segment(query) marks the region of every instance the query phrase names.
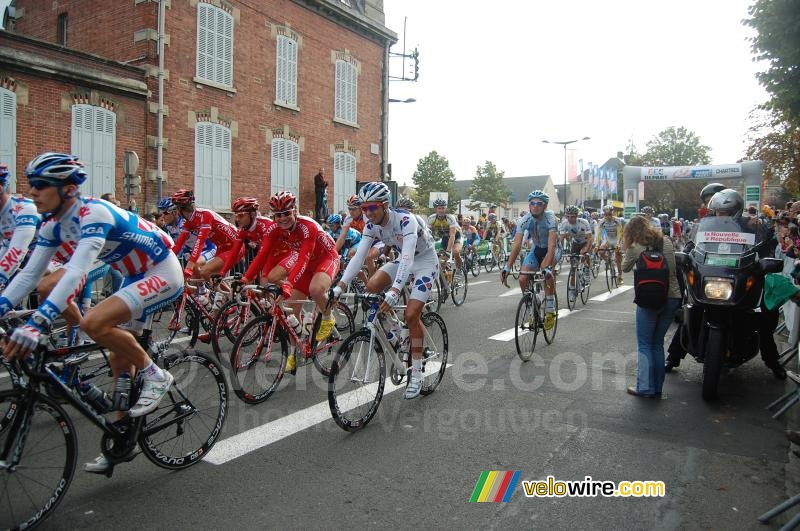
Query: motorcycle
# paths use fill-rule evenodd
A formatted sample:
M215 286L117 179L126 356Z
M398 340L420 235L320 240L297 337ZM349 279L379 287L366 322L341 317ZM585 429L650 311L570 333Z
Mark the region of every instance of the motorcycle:
M758 253L769 243L764 240L765 232L754 218L712 216L701 219L690 243L684 251L675 253L679 277L685 290L680 340L682 347L703 365L702 398L708 401L716 400L719 381L723 368L735 368L752 359L759 351L759 310L763 295L764 278L767 273L781 272L784 261L773 258L759 258Z

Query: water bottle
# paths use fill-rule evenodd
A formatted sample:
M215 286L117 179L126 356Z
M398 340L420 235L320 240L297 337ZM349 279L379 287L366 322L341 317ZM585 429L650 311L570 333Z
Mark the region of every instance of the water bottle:
M113 396L112 405L112 409L118 411L126 411L130 408L131 380L130 373L124 372L118 376Z
M409 329L404 325L400 328L399 335L399 352L403 354L408 352L409 350L410 339L409 334Z
M301 324L297 317L293 314L289 314L286 319L288 324L292 327L296 334L300 335L302 333L302 329Z
M302 333L309 336L312 331L313 327L313 317L312 312L304 312L302 315Z
M79 391L82 398L98 412L101 413L105 413L110 410L111 404L106 393L94 385L88 382L82 382L79 387Z
M397 318L392 315L388 317L389 329L386 334L386 337L389 341L394 349L397 350L400 344L402 325L397 319Z

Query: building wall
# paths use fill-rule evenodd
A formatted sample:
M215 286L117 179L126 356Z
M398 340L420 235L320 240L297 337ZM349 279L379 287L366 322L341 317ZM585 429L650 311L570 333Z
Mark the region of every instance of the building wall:
M165 66L168 71L164 94L168 114L164 122L165 147L163 168L167 178L163 192L194 187L194 128L198 115L220 118L232 129L231 164L231 198L252 194L266 204L271 184L271 137L284 131L298 139L300 146L300 206L303 211L313 208L313 177L322 166L334 187L333 154L335 144L354 152L357 161L356 174L357 181L376 180L380 174L380 155L371 153L373 145L381 145L381 91L384 48L380 43L329 19L293 0L211 2L229 8L234 17L233 92L196 82L197 0L172 0L166 14L166 32L170 40L165 52ZM120 0L99 3L89 0L17 0L17 7L25 10L22 18L15 23L15 31L55 42L57 14L66 11L69 17L68 46L118 60L132 60L141 66L158 64L155 40L134 41L136 34L141 39L144 30L157 28L157 3ZM299 111L275 105L276 27L288 26L299 36L297 90ZM331 53L346 50L359 62L357 128L334 122L335 65ZM152 65L148 81L152 102L158 101L157 80ZM149 148L142 171L156 169L156 150ZM157 201L154 182L145 180L145 191L148 203ZM156 114L148 122L148 136L156 136ZM329 203L333 207L333 192L329 188Z
M71 107L76 101L97 104L103 101L116 115L115 176L117 197L123 198L122 180L124 151L129 148L141 154L146 152L145 140L148 118L145 96L127 93L115 86L114 82L138 83L142 92L146 90L144 71L140 69L126 66L0 32L0 86L16 94L16 168L17 192L27 192L27 184L23 172L26 165L35 156L46 151L71 152ZM34 58L57 63L57 70L38 71L33 61L26 62L24 66L14 64L14 55L24 53L26 58ZM81 74L88 72L102 74L110 83L104 87L96 81L89 83L80 79Z

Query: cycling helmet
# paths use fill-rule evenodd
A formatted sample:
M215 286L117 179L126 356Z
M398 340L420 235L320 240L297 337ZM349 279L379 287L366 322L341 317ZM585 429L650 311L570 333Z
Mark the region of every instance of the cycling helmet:
M355 208L360 206L360 201L357 195L351 195L347 200L347 206L350 208Z
M488 220L492 221L496 220L497 217L495 213L489 213L487 216Z
M5 164L0 164L0 186L4 187L7 185L10 174L8 166Z
M702 202L707 204L711 197L715 194L727 188L725 185L718 183L710 183L703 188L700 193L700 198Z
M470 224L471 222L471 218L470 216L466 216L462 218L462 224Z
M390 191L386 184L382 182L369 182L360 189L358 194L358 198L361 203L372 202L377 202L381 203L389 201Z
M59 153L47 152L36 157L30 161L25 170L25 175L30 179L47 181L51 185L59 186L69 184L73 184L80 185L87 179L87 174L84 169L84 164L78 160L77 156Z
M439 207L447 207L447 203L446 199L438 198L433 201L433 204L434 208Z
M338 224L341 225L342 223L342 219L341 215L337 214L331 214L327 219L327 223L330 225L334 224Z
M192 190L180 189L173 193L171 198L173 203L177 206L189 205L195 202L195 198L194 194Z
M253 212L258 210L259 206L258 199L251 197L243 197L238 199L233 203L231 208L232 212L236 213L245 212Z
M165 212L170 212L175 210L176 208L173 202L170 198L162 198L159 202L157 206L158 210Z
M573 206L568 206L565 211L566 216L577 216L579 212L579 210L577 206L571 205Z
M613 213L613 206L611 205L605 205L602 210L604 214ZM648 208L650 207L646 207L644 208Z
M416 208L415 202L410 198L405 197L401 197L397 202L397 207L403 209L412 210Z
M549 197L544 191L540 190L533 190L528 196L528 200L529 202L535 199L539 199L545 202L545 203L549 203Z
M730 216L740 216L744 207L744 201L742 197L736 190L730 189L725 189L713 195L709 201L708 206L709 210L713 211L715 215L719 215L725 213Z
M290 192L286 191L282 191L273 195L269 201L269 207L272 212L281 212L294 209L296 205L296 196Z
M646 206L642 208L641 211L643 214L648 214L652 215L656 213L655 212L653 208L649 206Z
M667 221L670 219L668 214L664 213L658 215L659 220L663 221Z

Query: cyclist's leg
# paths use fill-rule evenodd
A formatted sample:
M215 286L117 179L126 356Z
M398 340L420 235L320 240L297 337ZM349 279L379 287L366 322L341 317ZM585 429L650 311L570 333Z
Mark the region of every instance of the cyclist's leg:
M540 266L540 262L537 256L535 246L527 252L521 268L521 272L530 272L538 270ZM524 292L527 290L529 280L528 275L521 275L519 277L519 283L521 291Z
M411 372L405 393L403 398L410 399L419 396L422 386L423 377L422 370L422 356L424 341L424 328L420 318L429 296L433 280L439 275L437 257L432 253L424 253L415 257L410 273L414 275L414 282L405 312L406 324L409 330L410 348L412 363Z
M461 254L461 250L462 244L461 240L456 240L453 245L452 249L452 253L455 261L456 268L460 269L462 267Z
M367 254L367 257L365 261L365 265L367 266L367 271L370 278L375 274L376 270L376 261L380 255L383 247L377 245L373 245Z

